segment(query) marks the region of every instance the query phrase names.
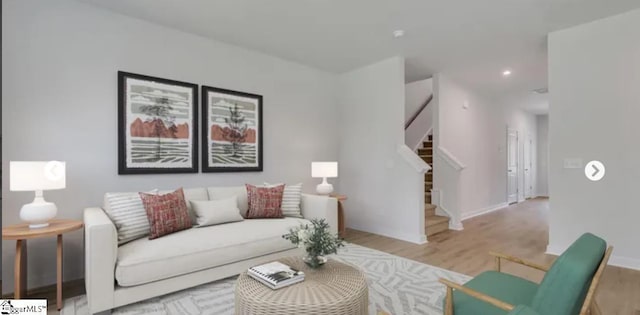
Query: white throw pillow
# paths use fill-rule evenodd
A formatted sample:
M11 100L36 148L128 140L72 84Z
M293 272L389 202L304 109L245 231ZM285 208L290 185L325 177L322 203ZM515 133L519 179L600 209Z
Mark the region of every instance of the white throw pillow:
M150 227L147 215L140 196L138 192L131 192L119 193L106 193L104 209L106 213L114 223L117 229L118 239L118 245L123 244L130 241L145 237L150 234ZM147 192L153 194L157 194L158 189Z
M197 219L197 223L199 227L241 221L245 218L240 215L240 211L237 205L237 197L235 196L223 199L204 201L196 201L194 200L190 201L192 208L196 215Z
M283 216L287 217L291 217L302 218L301 210L300 206L301 202L302 182L294 185L285 185L285 189L284 189L281 207ZM283 184L271 184L266 182L263 184L267 187L272 187L281 185Z

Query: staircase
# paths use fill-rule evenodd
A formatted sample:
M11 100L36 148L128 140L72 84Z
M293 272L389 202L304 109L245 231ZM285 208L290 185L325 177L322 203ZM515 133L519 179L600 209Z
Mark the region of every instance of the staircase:
M449 217L436 215L435 211L437 206L431 204L432 200L433 178L433 168L431 171L425 174L425 179L424 183L425 189L425 230L427 237L449 230ZM428 135L428 141L423 141L423 148L418 149L418 155L427 163L433 167L433 144L432 135Z

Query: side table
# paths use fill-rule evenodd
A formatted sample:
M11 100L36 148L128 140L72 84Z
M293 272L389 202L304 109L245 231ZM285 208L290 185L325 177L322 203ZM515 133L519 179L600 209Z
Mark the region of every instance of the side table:
M57 307L60 311L62 307L62 289L63 243L62 234L83 228L83 222L78 220L51 220L48 227L33 229L29 228L28 224L22 224L3 227L2 232L2 240L16 240L16 248L14 278L14 299L21 299L26 297L27 261L27 248L26 244L28 239L43 238L48 237L57 236L57 296Z
M346 234L346 228L344 211L344 207L343 202L347 200L347 196L345 195L335 194L331 194L330 197L335 198L338 200L338 235L343 238Z

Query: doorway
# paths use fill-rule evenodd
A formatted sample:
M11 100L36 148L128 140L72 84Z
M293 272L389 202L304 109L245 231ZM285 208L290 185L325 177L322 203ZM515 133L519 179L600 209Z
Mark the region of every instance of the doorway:
M508 204L517 203L518 199L518 131L514 129L507 128L507 200Z

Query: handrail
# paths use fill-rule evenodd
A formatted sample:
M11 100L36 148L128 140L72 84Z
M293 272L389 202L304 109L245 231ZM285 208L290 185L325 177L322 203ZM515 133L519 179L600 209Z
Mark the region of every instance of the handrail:
M433 94L430 94L426 101L421 106L411 117L405 124L405 130L412 124L432 100L433 98Z
M467 167L447 150L441 146L438 146L436 151L441 158L449 165L454 169L457 171L460 171Z

